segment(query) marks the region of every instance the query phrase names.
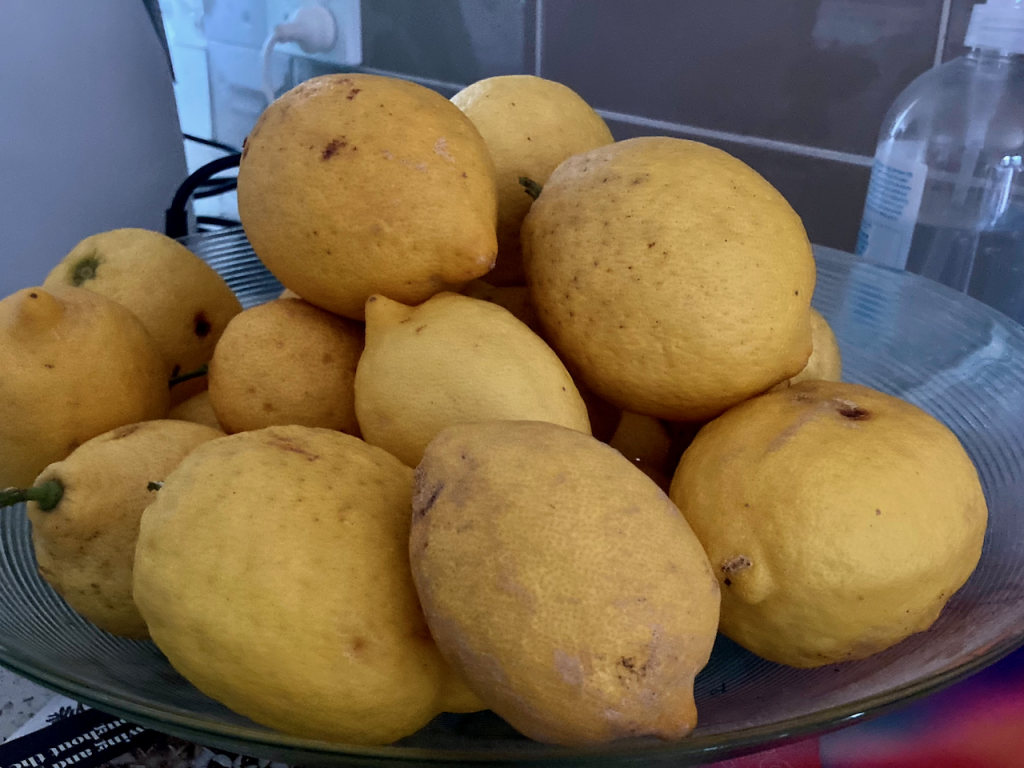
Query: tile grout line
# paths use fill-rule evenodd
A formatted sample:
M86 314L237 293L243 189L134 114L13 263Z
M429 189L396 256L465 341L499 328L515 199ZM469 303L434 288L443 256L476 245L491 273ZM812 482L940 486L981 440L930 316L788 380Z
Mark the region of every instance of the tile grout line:
M389 70L370 67L362 65L358 65L358 70L365 73L395 78L409 80L430 87L451 89L457 91L464 89L467 85Z
M936 67L942 64L948 30L949 19L951 11L952 0L943 0L940 18L936 48L932 66Z
M858 166L871 167L873 163L873 157L789 142L723 131L622 113L597 108L598 114L607 119L634 125L679 133L697 138L716 140L750 146L803 156L834 161ZM438 87L458 91L462 90L467 85L383 69L361 66L360 70L368 73L411 80L429 87Z
M711 139L778 151L786 153L868 167L873 166L873 158L868 156L760 137L746 135L659 120L605 110L595 110L604 118L634 125L670 131L704 139Z
M534 76L541 77L542 53L543 27L543 8L544 0L535 0L535 38L534 43L535 47L534 56Z

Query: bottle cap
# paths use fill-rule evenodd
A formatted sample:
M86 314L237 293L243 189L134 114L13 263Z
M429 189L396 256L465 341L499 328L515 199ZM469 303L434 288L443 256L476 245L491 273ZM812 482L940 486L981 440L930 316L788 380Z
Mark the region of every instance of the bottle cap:
M1024 54L1024 0L987 0L987 2L974 5L964 42L965 46L972 48L984 48L1008 54Z

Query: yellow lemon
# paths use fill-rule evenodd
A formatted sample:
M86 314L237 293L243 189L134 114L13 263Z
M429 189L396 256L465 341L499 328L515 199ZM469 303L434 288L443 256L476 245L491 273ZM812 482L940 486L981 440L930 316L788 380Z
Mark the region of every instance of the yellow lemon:
M0 301L0 487L29 485L48 464L63 459L85 441L119 426L166 416L169 405L166 363L142 323L125 307L97 293L74 287L51 291L29 287Z
M454 289L491 269L497 254L495 169L480 134L458 108L430 89L405 80L362 74L337 74L311 78L285 94L266 109L245 142L238 178L239 212L248 237L261 260L284 285L309 302L346 317L362 320L366 298L378 293L406 303L418 303L443 290Z
M568 745L596 744L626 737L653 736L668 739L684 737L696 724L693 679L708 660L717 631L720 591L699 541L664 492L617 451L580 432L544 422L491 422L450 426L431 443L417 469L410 548L412 571L430 629L443 653L483 702L525 735L537 740Z
M603 119L573 90L557 82L530 75L503 75L477 81L452 97L452 101L470 118L483 137L495 165L498 195L498 218L497 222L498 254L496 267L486 276L487 281L499 285L520 285L524 283L520 237L521 226L533 200L519 179L525 178L542 186L557 166L570 156L612 143L613 137Z
M863 658L929 627L978 564L987 521L986 503L975 467L953 433L930 415L907 402L858 385L822 381L806 381L738 405L704 427L682 457L669 492L702 542L723 589L721 631L753 652L773 661L802 668Z
M586 406L564 366L548 345L508 311L492 303L446 292L415 308L378 296L367 302L367 346L359 362L355 380L356 412L362 433L368 443L380 446L411 466L418 464L427 445L444 427L458 423L491 420L524 420L548 421L591 434Z
M384 744L414 733L443 709L476 709L481 707L442 658L425 624L410 574L408 552L413 472L387 453L340 432L302 427L272 427L225 437L199 447L170 475L142 517L135 567L134 598L154 640L177 670L206 694L259 723L296 736L362 744Z
M526 218L523 229L524 258L531 294L547 338L586 387L624 410L676 421L704 421L800 372L811 353L810 301L815 282L815 264L802 222L783 197L750 167L720 150L695 142L669 138L638 138L570 157L553 173Z
M156 420L120 427L89 440L62 461L50 465L40 475L28 493L46 491L56 503L30 501L28 509L39 572L74 610L105 631L131 638L148 638L148 630L132 599L132 575L140 517L157 492L151 483L162 481L190 451L202 443L223 436L222 431L180 421Z
M76 245L50 273L42 286L48 290L60 287L81 287L106 296L131 310L148 330L168 366L168 378L193 371L210 360L215 346L230 319L242 311L240 303L223 278L201 259L178 242L160 233L142 229L128 228L100 233L86 238ZM175 386L172 392L172 403L181 402L205 388L205 377Z

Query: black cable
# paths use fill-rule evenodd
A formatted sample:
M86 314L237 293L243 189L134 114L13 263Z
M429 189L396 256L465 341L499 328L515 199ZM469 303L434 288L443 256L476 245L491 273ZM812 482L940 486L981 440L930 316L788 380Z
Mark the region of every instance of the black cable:
M201 185L197 191L192 195L193 199L203 199L220 195L233 190L237 188L237 180L235 178L222 180L212 180L220 182L216 184L207 184Z
M186 236L188 232L188 218L187 209L188 201L201 185L216 174L239 166L241 155L235 154L215 159L201 167L189 176L176 192L170 206L165 213L165 234L170 237L175 238Z
M220 217L206 216L196 216L197 224L210 225L220 227L233 227L240 226L240 221Z
M239 150L226 144L213 140L195 136L187 133L182 135L184 139L208 146L220 149L233 154L239 154Z

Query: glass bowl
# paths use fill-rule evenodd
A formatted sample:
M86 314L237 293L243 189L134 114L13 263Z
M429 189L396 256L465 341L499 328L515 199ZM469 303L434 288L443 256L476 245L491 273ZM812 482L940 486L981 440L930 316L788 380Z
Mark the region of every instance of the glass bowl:
M571 750L528 741L491 713L440 716L417 734L387 747L367 748L288 737L256 725L204 696L177 674L152 643L122 640L103 633L75 615L37 575L27 519L20 508L0 514L0 663L24 676L85 703L143 725L213 747L301 765L350 765L482 763L573 765L695 763L717 760L850 723L931 692L991 663L1024 642L1024 330L1000 314L971 299L919 277L866 265L839 251L816 249L819 279L813 303L832 324L843 354L846 378L906 398L945 422L960 438L979 470L990 508L990 522L980 566L964 588L955 595L933 627L867 660L802 671L763 661L722 637L695 685L700 724L688 739L671 743L647 739L621 742L595 750ZM240 230L190 238L186 243L224 275L247 307L278 296L281 287L256 259Z

